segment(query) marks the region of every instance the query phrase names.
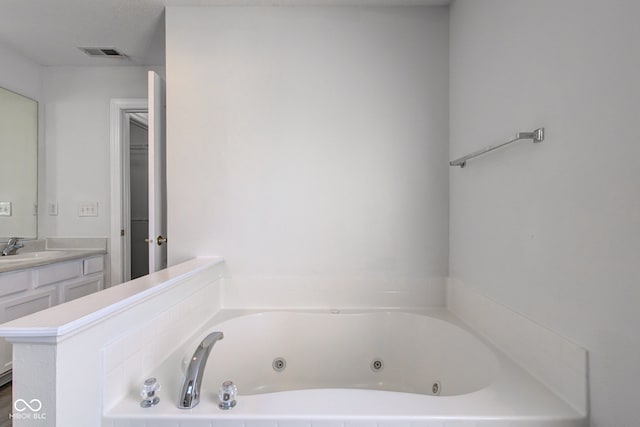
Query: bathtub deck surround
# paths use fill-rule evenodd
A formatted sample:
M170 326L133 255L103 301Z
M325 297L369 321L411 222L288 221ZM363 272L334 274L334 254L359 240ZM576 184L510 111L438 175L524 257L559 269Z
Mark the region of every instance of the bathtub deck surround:
M388 294L374 292L369 307L352 305L355 299L339 305L308 307L304 300L297 308L293 299L269 300L261 308L249 292L243 297L230 289L239 281L232 280L221 258L198 258L110 289L0 326L0 333L14 344L14 398L40 399L49 425L68 426L80 419L87 425L143 427L150 425L211 426L223 422L261 426L327 424L336 425L376 424L403 425L409 422L425 426L508 426L585 427L586 416L569 397L530 375L525 365L506 356L512 343L484 338L459 319L474 320L458 295L454 314L444 305L420 308L413 304L391 307L402 287L387 286ZM363 389L347 383L322 384L320 389L299 389L294 385L273 393L257 393L240 378L236 407L225 411L218 409L217 393L223 379L237 381L222 374L212 374L226 351L228 365L236 358L258 357L262 352L250 346L258 337L279 347L271 352L289 362L284 372L273 373L270 354L266 370L272 375L284 374L305 359L295 347L309 331L330 328L337 343L326 343L327 351L312 353L321 358L310 372L322 366L336 366L335 358L354 354L348 347L358 342L351 336L363 327L380 334L370 340L377 343L382 375L411 377L414 373L398 371L398 361L417 351L424 351L442 366L427 381L437 385L440 396L424 393ZM219 328L226 336L213 350L204 375L200 405L190 410L178 409L177 400L185 364L201 339ZM162 386L159 403L152 408L140 408L140 390L148 377L156 377ZM481 372L477 382L468 386L445 371L448 362L469 363L465 368ZM291 288L291 283L272 281L271 290L275 296ZM367 358L363 371L370 375L376 360ZM475 350L454 339L467 336ZM418 340L409 338L417 327L422 331ZM226 349L240 338L242 348ZM486 349L487 358L472 358ZM16 418L14 426L30 425ZM439 354L436 350L445 347L450 349ZM383 294L392 302L383 303ZM523 331L514 330L514 337ZM415 344L422 348L408 349Z
M384 309L423 309L427 307L444 307L446 303L446 277L433 277L426 279L383 279L354 277L346 278L318 277L248 277L234 274L226 279L223 291L224 308L251 309L249 308L264 309L289 307L297 309L325 309L329 307L344 309L369 309L373 308Z

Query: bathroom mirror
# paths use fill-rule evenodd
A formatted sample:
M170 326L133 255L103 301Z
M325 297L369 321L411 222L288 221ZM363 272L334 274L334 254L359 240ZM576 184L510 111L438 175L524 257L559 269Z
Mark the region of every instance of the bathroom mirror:
M17 237L34 240L37 236L37 159L38 137L38 105L36 101L6 89L0 87L0 242L6 241L11 237Z

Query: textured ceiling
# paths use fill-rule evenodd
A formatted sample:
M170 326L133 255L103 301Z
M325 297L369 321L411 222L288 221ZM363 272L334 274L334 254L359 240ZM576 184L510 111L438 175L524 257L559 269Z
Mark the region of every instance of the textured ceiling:
M415 5L438 6L449 4L449 0L165 0L0 0L0 43L40 64L49 66L80 65L164 65L164 6L202 6L245 5L265 6L272 5L300 6L319 5ZM79 51L79 47L115 47L127 55L128 59L92 58Z

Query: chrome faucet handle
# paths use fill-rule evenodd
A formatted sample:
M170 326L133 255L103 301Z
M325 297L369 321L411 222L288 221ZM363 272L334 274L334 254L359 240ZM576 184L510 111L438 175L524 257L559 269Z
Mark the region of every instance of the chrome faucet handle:
M19 243L19 237L12 237L8 240L7 245L8 246L10 246L19 248L24 246L23 244Z
M218 394L219 400L219 408L224 410L228 410L236 406L237 386L231 381L225 381L222 385L220 389Z
M12 237L8 239L8 240L5 247L4 248L1 253L2 256L12 255L18 252L17 251L17 250L24 247L24 244L18 242L19 238L17 237Z
M139 405L144 408L148 408L154 406L158 404L160 399L154 394L161 389L160 383L154 377L146 379L144 383L140 393L140 395L143 399Z

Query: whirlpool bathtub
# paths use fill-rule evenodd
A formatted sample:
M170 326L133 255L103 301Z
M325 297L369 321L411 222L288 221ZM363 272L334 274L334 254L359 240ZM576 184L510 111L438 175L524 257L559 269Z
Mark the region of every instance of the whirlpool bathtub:
M232 380L243 395L296 390L335 388L351 388L416 393L430 395L456 395L468 393L484 388L492 382L498 372L499 364L493 353L477 338L460 328L438 319L406 313L388 312L342 314L272 312L255 314L232 319L216 326L226 337L215 345L205 372L203 387L209 390L217 390L224 380Z
M145 409L139 407L139 398L132 392L105 414L105 426L216 426L218 422L235 422L239 425L272 426L282 423L308 426L317 422L333 422L341 426L351 423L419 423L423 426L582 426L584 421L572 408L481 338L476 335L445 310L422 313L388 311L344 312L335 310L323 312L295 311L276 311L255 313L223 311L150 374L162 382L161 401L155 408ZM222 331L225 337L214 345L204 372L199 405L189 410L177 409L178 396L185 370L198 343L211 331ZM237 405L231 410L218 409L218 388L228 379L238 387Z

